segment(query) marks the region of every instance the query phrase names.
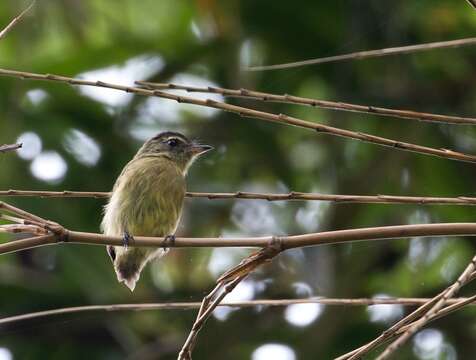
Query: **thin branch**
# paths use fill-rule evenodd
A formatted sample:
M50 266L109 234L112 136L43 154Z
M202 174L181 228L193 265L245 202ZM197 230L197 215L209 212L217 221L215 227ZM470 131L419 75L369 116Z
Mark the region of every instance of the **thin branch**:
M476 205L476 197L459 196L457 197L434 197L412 196L378 195L347 195L294 192L284 193L262 193L237 191L239 192L218 193L204 192L187 192L186 196L192 198L203 198L211 200L233 199L274 201L309 200L327 201L339 203L365 203L388 204L408 204L431 205ZM70 190L58 191L40 191L18 190L9 189L11 190L0 191L0 196L10 197L17 196L21 197L26 196L31 196L43 198L108 198L111 192L103 192L71 191Z
M472 275L476 268L476 257L475 255L469 264L455 282L444 291L443 295L421 318L408 327L402 335L387 347L383 353L378 356L377 360L383 360L387 359L411 337L416 332L429 322L429 320L433 317L444 307L446 300L454 296L459 290L459 289L470 281Z
M35 312L2 318L0 320L0 326L19 322L60 315L88 312L104 312L131 311L166 310L188 310L199 309L201 302L168 302L165 303L114 304L69 307ZM416 306L425 303L431 299L427 298L355 298L357 299L315 297L317 298L293 299L275 299L223 302L217 305L222 307L245 308L259 306L277 307L298 304L320 304L330 306L363 306L384 305L388 304L406 306ZM449 309L453 311L462 304L476 305L474 296L469 298L460 298L448 299L445 303L449 306L443 310Z
M444 297L448 290L447 288L431 299L426 302L404 318L400 320L372 341L358 348L335 359L336 360L358 360L378 346L397 337L401 332L406 330L417 322L423 316L439 301ZM467 303L463 300L451 305L446 308L438 310L437 312L429 317L428 321L431 321L442 316L446 315ZM467 282L468 282L476 278L476 271L473 271L467 278Z
M2 153L10 151L17 150L17 149L22 147L22 144L20 143L16 144L8 144L0 145L0 153Z
M426 299L422 306L412 313L384 332L377 338L371 342L363 346L337 358L334 360L356 360L361 358L379 345L395 338L401 333L405 331L414 324L414 322L410 322L405 325L403 324L409 321L406 321L416 313L424 306L428 308L427 304L429 304L435 299ZM476 295L471 296L471 297L455 299L448 299L446 304L451 304L441 309L427 320L430 322L447 315L465 306L473 304L476 300Z
M382 146L449 159L475 163L476 161L476 156L462 153L447 149L438 149L395 140L381 137L365 133L352 131L321 124L307 121L282 114L275 114L226 103L209 99L204 100L172 94L165 91L143 89L145 88L132 87L98 81L91 81L50 74L42 74L0 69L0 75L15 77L26 79L52 81L66 83L72 85L92 86L113 89L148 96L153 96L173 100L179 102L214 108L237 114L244 117L254 118L271 122L283 124L309 129L318 132L371 143Z
M226 97L243 98L253 100L311 106L320 108L353 112L409 119L421 121L456 124L476 124L476 118L472 118L419 112L408 110L402 110L385 108L366 105L360 105L342 102L337 102L296 96L287 94L281 95L244 89L237 90L215 87L201 87L175 84L171 83L157 83L142 81L136 81L137 84L149 89L168 90L182 90L193 93L195 92L219 94Z
M0 40L13 28L34 5L35 4L35 0L33 0L29 6L16 17L2 30L0 32Z
M250 71L261 71L285 69L318 64L351 60L358 60L400 54L405 54L431 50L435 49L467 46L476 44L476 38L465 38L461 39L413 45L398 47L393 47L381 49L365 51L361 51L352 53L334 56L313 59L287 63L272 65L247 67L243 70ZM475 1L471 0L471 4Z

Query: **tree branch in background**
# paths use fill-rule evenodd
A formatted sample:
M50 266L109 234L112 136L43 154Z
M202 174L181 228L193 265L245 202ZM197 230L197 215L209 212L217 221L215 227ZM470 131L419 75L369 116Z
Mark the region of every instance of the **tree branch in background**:
M400 334L421 321L431 308L446 297L445 301L449 299L448 291L454 284L432 298L407 316L399 321L376 338L370 342L363 346L339 357L335 360L358 360L378 346L386 342L395 338ZM440 308L426 318L426 323L440 317L448 314L466 305L476 298L472 295L469 302L465 300L461 300L444 308ZM463 272L465 282L460 285L462 286L476 278L476 272L473 271L468 274L468 268ZM462 278L460 277L456 283Z
M381 137L361 132L352 131L307 121L282 114L275 114L226 103L209 99L203 100L184 96L180 96L159 90L150 90L137 87L133 87L97 81L91 81L50 74L41 74L10 70L4 69L0 69L0 75L26 79L52 81L76 85L100 87L112 89L148 96L153 96L190 104L218 109L237 114L244 117L254 118L271 122L289 125L313 130L317 132L366 142L402 150L454 160L476 163L476 156L462 153L447 149L438 149L395 140Z
M387 204L407 204L430 205L476 205L476 197L468 197L464 196L452 197L433 197L411 196L377 195L349 195L293 192L285 193L263 193L247 192L237 191L239 192L221 193L199 192L187 192L186 196L190 198L203 198L211 200L233 199L250 200L264 200L272 202L277 201L326 201L338 203L364 203ZM100 192L72 191L68 190L60 191L40 191L18 190L10 190L0 191L0 196L15 197L25 197L27 196L45 198L108 198L111 192Z
M215 87L201 87L184 85L169 83L156 83L144 81L136 81L137 84L149 89L168 90L181 90L193 93L194 92L219 94L226 97L241 98L260 101L304 105L326 109L337 110L401 118L423 121L444 123L457 124L476 124L476 118L462 117L418 112L409 110L402 110L385 108L366 105L359 105L342 102L328 101L285 94L281 95L244 89L237 90Z
M467 0L467 3L475 9L476 9L476 0Z
M0 319L0 326L10 325L14 323L61 315L89 312L100 312L137 311L160 310L186 310L199 309L201 302L168 302L166 303L154 303L120 304L94 305L61 308L30 313L7 317ZM417 306L425 303L432 299L426 298L356 298L354 299L338 298L314 297L312 298L288 299L275 299L223 302L217 305L222 307L245 308L259 306L266 306L275 307L286 306L294 304L320 304L330 306L361 306L384 305ZM476 305L474 297L460 298L448 299L445 304L453 307L463 302L473 306Z
M2 30L0 32L0 40L13 28L34 5L35 4L35 0L33 0L29 6L16 17Z
M18 149L22 147L22 144L20 143L18 144L8 144L0 145L0 153L8 152L9 151L13 151Z
M381 49L355 52L347 54L319 58L301 61L280 64L272 65L247 67L243 70L250 71L261 71L286 69L319 64L351 60L359 60L384 56L401 54L405 54L444 48L459 47L472 45L476 45L476 38L468 38L446 41L421 44L398 47L393 47ZM472 6L475 0L467 0Z
M405 331L392 343L387 347L383 353L378 356L377 360L383 360L387 359L411 337L415 333L429 322L429 320L434 316L445 306L446 300L454 296L459 291L461 287L465 285L472 280L476 267L476 256L474 256L466 268L454 283L445 290L439 298L435 302L427 312L418 320L409 325Z

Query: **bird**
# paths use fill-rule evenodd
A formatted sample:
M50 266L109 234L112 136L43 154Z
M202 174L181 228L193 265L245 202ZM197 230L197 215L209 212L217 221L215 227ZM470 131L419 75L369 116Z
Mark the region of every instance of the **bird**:
M146 141L131 160L125 166L114 184L112 193L107 204L105 205L101 228L105 235L122 236L123 240L123 246L107 245L107 251L112 261L119 282L123 282L132 292L135 288L136 284L145 265L152 260L161 257L167 253L168 248L145 248L129 246L134 236L143 236L164 237L166 243L175 240L175 234L181 215L186 189L186 183L185 178L192 163L200 156L211 150L212 146L189 140L185 135L177 132L166 131L160 133Z

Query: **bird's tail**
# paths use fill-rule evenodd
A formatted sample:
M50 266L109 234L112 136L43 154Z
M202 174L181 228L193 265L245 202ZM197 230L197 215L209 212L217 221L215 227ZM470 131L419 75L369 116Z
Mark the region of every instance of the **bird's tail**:
M165 254L164 249L158 249L154 250L138 248L131 248L126 250L122 247L116 248L116 256L114 260L114 265L117 277L119 282L123 282L132 292L135 288L136 284L140 277L140 274L145 265L154 258L159 257Z

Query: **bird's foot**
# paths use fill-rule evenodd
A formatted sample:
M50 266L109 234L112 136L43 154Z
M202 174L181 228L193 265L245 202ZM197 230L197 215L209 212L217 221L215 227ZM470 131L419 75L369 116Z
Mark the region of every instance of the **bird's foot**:
M163 249L166 251L168 251L168 248L173 247L175 244L176 237L174 234L170 234L164 237L163 245Z
M133 236L127 231L125 231L123 235L123 245L126 251L131 242L135 241L134 240Z

